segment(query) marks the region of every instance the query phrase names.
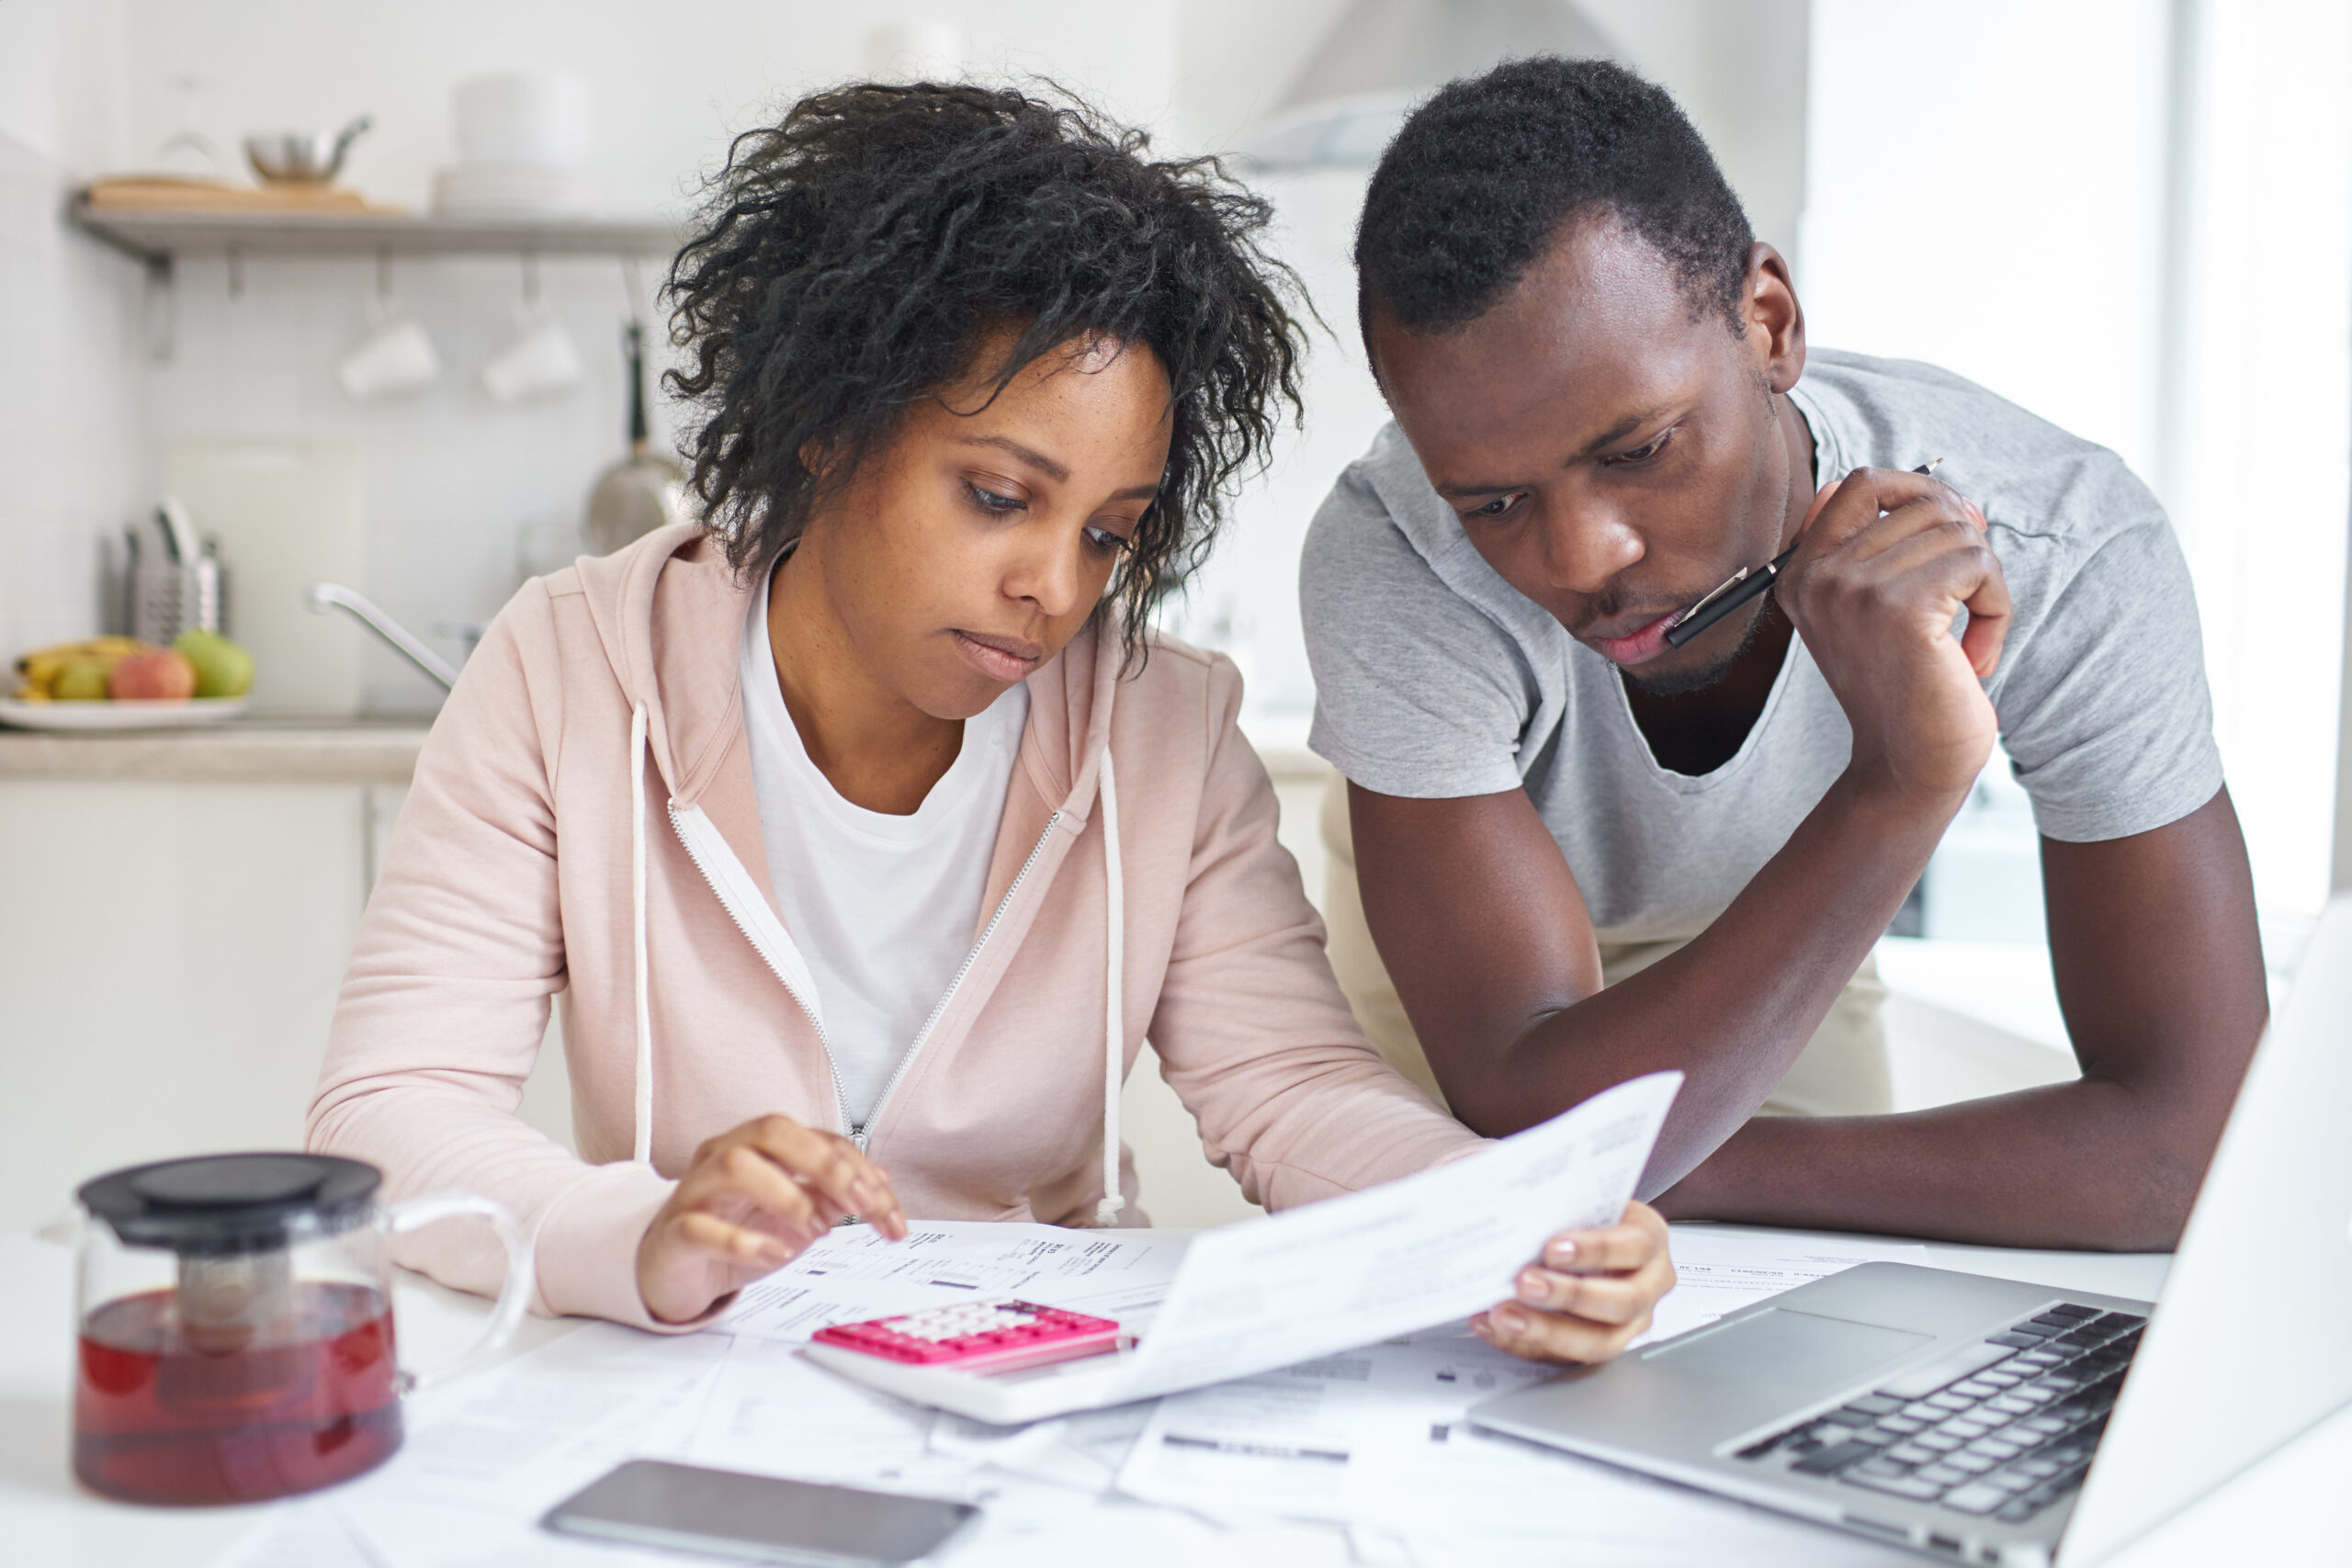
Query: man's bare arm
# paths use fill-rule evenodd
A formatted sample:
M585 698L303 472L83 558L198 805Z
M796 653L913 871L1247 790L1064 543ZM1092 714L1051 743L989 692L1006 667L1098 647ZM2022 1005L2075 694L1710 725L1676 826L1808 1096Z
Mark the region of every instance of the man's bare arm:
M1710 928L1685 949L1603 991L1592 927L1570 871L1523 790L1456 800L1408 800L1351 788L1352 831L1366 919L1448 1100L1469 1125L1493 1134L1532 1124L1630 1075L1679 1066L1687 1080L1655 1152L1644 1190L1671 1186L1739 1128L1785 1071L1905 897L1989 753L1996 721L1981 682L1995 669L2011 606L1979 513L1948 487L1923 475L1858 469L1815 501L1792 562L1773 589L1848 716L1853 738L1848 766L1787 841ZM1970 617L1960 639L1949 630L1963 604Z
M2103 843L2042 843L2052 961L2064 1010L2083 1079L1893 1118L1756 1119L1658 1202L1670 1216L1847 1228L2040 1247L2161 1249L2175 1245L2268 1011L2248 860L2226 789L2189 817L2153 831Z
M1604 991L1593 929L1570 869L1523 791L1447 800L1402 799L1349 786L1352 833L1367 922L1452 1110L1474 1130L1498 1136L1537 1122L1623 1079L1659 1068L1680 1068L1687 1077L1642 1184L1645 1193L1669 1187L1742 1126L1792 1063L1903 901L1950 818L1885 808L1849 781L1841 779L1722 917L1684 948Z

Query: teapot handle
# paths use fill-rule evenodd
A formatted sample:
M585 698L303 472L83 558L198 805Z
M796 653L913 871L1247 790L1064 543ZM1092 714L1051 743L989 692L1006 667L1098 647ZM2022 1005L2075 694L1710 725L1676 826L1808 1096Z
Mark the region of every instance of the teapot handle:
M451 1218L472 1216L488 1220L504 1249L506 1261L503 1286L479 1337L462 1352L435 1369L401 1372L401 1391L405 1394L475 1371L494 1358L506 1345L525 1314L535 1283L532 1247L521 1226L503 1205L481 1195L452 1192L423 1195L391 1205L383 1211L379 1220L389 1235L401 1234Z

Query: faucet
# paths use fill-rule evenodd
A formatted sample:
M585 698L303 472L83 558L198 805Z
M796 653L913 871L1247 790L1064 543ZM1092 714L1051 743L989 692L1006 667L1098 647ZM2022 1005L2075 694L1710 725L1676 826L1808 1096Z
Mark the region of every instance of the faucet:
M305 604L313 613L325 614L334 609L342 609L402 655L447 690L453 688L459 671L356 591L333 582L313 582L305 592Z

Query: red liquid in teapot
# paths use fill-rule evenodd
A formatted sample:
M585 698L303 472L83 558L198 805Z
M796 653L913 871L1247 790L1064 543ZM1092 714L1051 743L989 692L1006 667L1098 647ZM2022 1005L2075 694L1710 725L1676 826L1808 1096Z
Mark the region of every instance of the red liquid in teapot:
M237 1347L195 1344L179 1322L173 1291L127 1296L98 1308L85 1322L79 1344L74 1426L74 1473L94 1490L130 1501L179 1504L243 1503L306 1491L363 1472L395 1452L401 1439L392 1319L382 1293L366 1285L308 1281L293 1284L289 1312Z

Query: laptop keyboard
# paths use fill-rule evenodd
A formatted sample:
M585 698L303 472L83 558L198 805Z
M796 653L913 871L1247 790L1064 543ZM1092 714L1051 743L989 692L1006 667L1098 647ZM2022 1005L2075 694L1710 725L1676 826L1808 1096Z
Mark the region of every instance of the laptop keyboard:
M1827 1478L1856 1487L2008 1523L2023 1523L2079 1487L2142 1336L2144 1317L2069 1303L2052 1308L1846 1405L1812 1417L1738 1451L1740 1459L1760 1462L1780 1455L1784 1472Z

